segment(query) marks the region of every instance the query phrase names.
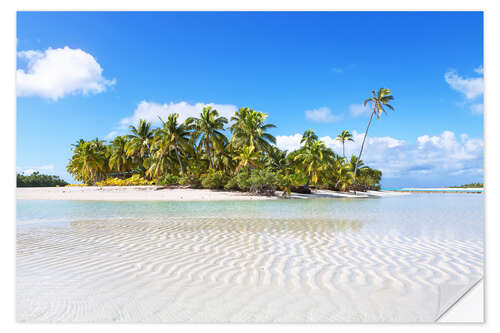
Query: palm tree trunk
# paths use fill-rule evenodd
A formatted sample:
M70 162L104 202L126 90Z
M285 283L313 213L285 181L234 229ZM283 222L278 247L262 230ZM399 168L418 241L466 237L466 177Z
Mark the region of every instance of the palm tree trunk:
M357 178L357 170L359 162L361 159L361 157L363 150L367 134L375 112L375 105L372 113L373 114L371 114L369 122L366 129L359 155L355 165L354 174L354 191L356 194Z
M209 159L211 168L213 169L214 167L211 154L210 143L208 139L207 139L205 144L207 148L207 152Z
M309 175L309 176L305 185L306 188L308 188L310 184L311 180L312 182L312 177L313 173L311 171Z
M184 171L183 167L179 154L177 147L175 147L175 149L177 157L181 170L181 175L184 176Z

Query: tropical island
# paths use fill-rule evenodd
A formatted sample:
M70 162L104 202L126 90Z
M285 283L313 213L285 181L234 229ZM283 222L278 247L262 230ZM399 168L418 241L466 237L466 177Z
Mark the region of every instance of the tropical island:
M69 184L58 176L54 175L48 175L42 174L36 171L29 175L25 175L22 173L18 173L16 176L16 187L50 187L65 186Z
M459 186L452 186L449 188L483 188L485 184L477 182L473 182L473 183L461 185Z
M300 149L289 152L276 148L276 138L267 131L277 126L266 122L267 114L245 107L240 108L230 119L220 116L218 111L206 105L198 117L191 117L180 123L178 114L169 114L166 120L159 118L163 126L154 129L151 122L140 120L137 126L129 126L130 134L116 137L108 144L98 138L88 141L80 139L72 147L73 155L66 169L76 179L86 185L113 186L161 185L166 187L178 185L196 189L228 190L270 195L280 188L286 197L292 192L311 193L311 189L322 189L341 192L379 190L382 172L363 164L361 157L364 141L358 156L339 155L325 145L311 129L305 131L302 137ZM393 109L388 102L393 99L388 89L382 88L378 92L372 91L372 95L364 104L372 103L373 109L365 134L365 139L374 115L380 116L386 107ZM344 130L336 137L343 144L353 140L351 132ZM225 136L228 130L231 136Z

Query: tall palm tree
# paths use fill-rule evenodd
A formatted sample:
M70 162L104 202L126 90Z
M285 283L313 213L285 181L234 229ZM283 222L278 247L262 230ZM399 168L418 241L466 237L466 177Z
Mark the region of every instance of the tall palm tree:
M247 108L240 108L230 120L234 123L230 126L230 130L232 133L231 144L238 149L247 146L251 146L256 150L268 152L272 150L272 144L276 144L276 140L274 136L265 132L272 128L277 127L273 124L265 124L265 119L267 118L267 114Z
M374 90L372 90L372 97L365 100L364 105L365 107L367 103L371 103L373 107L371 114L370 119L367 126L360 150L354 170L354 186L358 185L356 177L357 172L358 164L361 158L367 134L372 121L374 115L376 114L378 120L383 112L386 113L385 107L394 110L393 106L388 103L395 98L391 94L391 90L384 88L380 88L376 94Z
M345 157L345 142L348 141L354 141L352 137L352 135L348 130L344 130L337 136L336 140L342 142L343 152L343 157Z
M131 166L131 160L127 153L126 146L127 142L127 138L124 136L117 136L111 143L109 158L109 168L118 172L125 172L129 170Z
M141 119L137 127L131 125L129 128L132 133L133 134L127 135L128 141L126 145L127 155L135 160L138 164L140 168L144 171L144 159L149 156L150 152L151 144L154 136L154 132L151 127L152 123Z
M159 118L163 125L156 133L153 145L158 144L161 146L165 146L174 150L179 164L182 176L184 174L184 168L181 160L180 153L185 153L185 149L189 143L189 132L187 129L185 124L178 124L177 120L180 114L175 113L173 114L169 114L166 123L160 116Z
M307 147L311 146L314 142L318 141L318 137L312 129L309 129L304 132L301 140L300 143Z
M201 113L199 118L190 117L186 121L188 128L193 130L192 134L194 142L200 137L200 144L204 149L209 159L211 168L214 168L213 157L212 155L215 150L216 146L220 146L228 140L222 132L228 121L225 117L219 117L219 113L216 109L212 109L210 106L206 106Z

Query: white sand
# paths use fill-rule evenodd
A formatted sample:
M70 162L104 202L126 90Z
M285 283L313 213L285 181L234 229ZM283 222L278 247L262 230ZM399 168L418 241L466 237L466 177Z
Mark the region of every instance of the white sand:
M33 200L64 200L113 201L198 201L241 200L262 200L277 199L281 198L281 191L277 191L275 196L265 196L251 195L247 193L224 191L214 191L203 189L191 189L183 188L167 189L156 186L111 186L103 187L89 186L87 187L50 187L28 188L16 188L16 195L17 199ZM292 193L291 197L297 199L320 198L363 198L373 196L407 195L407 193L384 191L379 191L358 192L357 194L322 190L318 190L311 194L304 194Z
M481 243L404 237L396 235L377 236L359 233L356 222L335 222L331 220L288 220L285 229L281 220L214 218L166 218L159 220L128 220L74 221L66 227L49 226L17 230L17 320L23 322L310 322L430 322L435 320L466 290L482 276L483 248Z

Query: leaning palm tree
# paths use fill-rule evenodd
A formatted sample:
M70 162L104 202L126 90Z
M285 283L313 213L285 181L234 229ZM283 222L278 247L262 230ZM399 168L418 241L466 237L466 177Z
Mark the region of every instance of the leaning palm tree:
M211 168L214 168L213 156L216 146L220 146L228 140L221 131L224 130L224 126L229 121L224 117L219 117L219 114L217 110L213 109L209 106L206 106L201 113L199 118L190 117L186 121L188 128L193 130L192 134L194 142L200 137L200 144L204 149L209 159Z
M354 170L354 186L356 187L357 183L356 174L357 174L358 164L361 158L367 134L373 118L373 115L376 114L378 120L383 112L386 113L385 107L394 110L394 108L388 103L395 98L391 95L391 90L384 88L380 88L376 94L374 90L372 90L372 97L365 100L364 103L364 107L368 103L372 103L373 107L371 114L370 119L367 126L360 150Z
M345 157L345 142L348 141L355 141L352 139L352 135L348 130L344 130L337 136L336 140L342 142L343 152L343 157Z

